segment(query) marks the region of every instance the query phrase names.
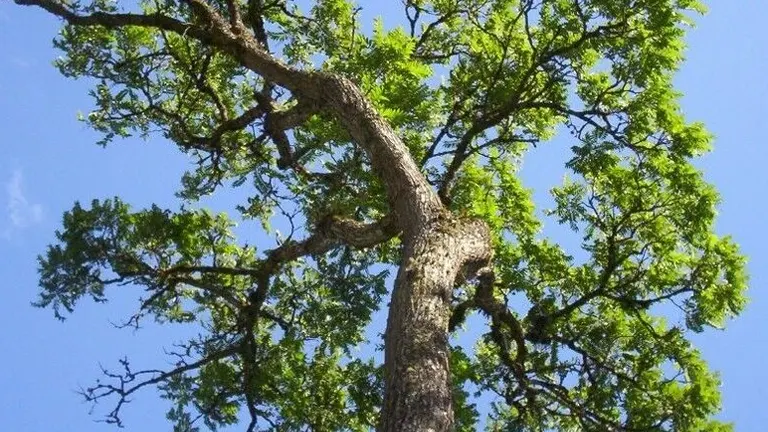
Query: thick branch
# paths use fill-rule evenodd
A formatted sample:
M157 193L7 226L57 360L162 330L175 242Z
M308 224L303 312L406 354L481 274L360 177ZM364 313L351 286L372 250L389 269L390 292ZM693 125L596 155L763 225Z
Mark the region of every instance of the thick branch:
M159 14L142 15L130 14L109 14L98 12L88 15L78 15L58 2L50 0L16 0L18 4L38 6L65 19L71 24L89 26L98 25L113 29L128 26L150 27L172 31L216 47L236 58L242 65L262 76L266 80L285 87L299 99L308 99L335 114L357 144L368 153L374 170L384 183L390 204L395 212L396 222L403 231L416 230L433 223L442 211L442 204L410 155L408 148L391 127L377 112L358 87L347 78L318 72L294 69L273 57L266 51L260 42L247 32L232 33L228 22L209 5L201 0L186 0L203 23L199 25L187 23Z
M284 264L304 256L321 254L327 252L337 245L344 244L357 248L371 247L388 240L396 235L391 218L387 217L376 222L368 224L352 220L336 217L329 217L319 223L316 233L304 240L300 241L288 240L277 248L268 252L266 258L254 267L232 267L179 265L158 272L161 277L173 277L178 274L197 273L209 273L234 276L249 276L258 279L270 277Z
M525 381L522 368L527 355L527 349L525 344L523 328L518 320L507 308L504 304L495 298L493 294L494 276L493 270L489 268L485 268L480 273L478 277L479 283L476 292L474 302L477 306L491 318L494 327L502 328L502 326L508 328L516 345L516 354L514 358L507 358L512 362L509 366L515 371L521 381L520 384L523 385Z

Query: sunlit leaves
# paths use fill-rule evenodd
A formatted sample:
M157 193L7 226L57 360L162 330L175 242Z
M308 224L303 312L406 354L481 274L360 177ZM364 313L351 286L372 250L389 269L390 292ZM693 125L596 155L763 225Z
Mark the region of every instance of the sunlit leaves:
M38 306L52 306L59 317L62 309L71 312L75 302L85 295L97 301L105 301L105 287L111 285L139 284L159 290L146 307L160 318L180 321L194 319L193 311L183 309L183 299L188 298L205 303L217 300L216 292L206 292L200 288L185 289L176 285L183 282L164 272L182 267L211 265L233 266L254 262L253 250L232 245L232 222L223 215L214 215L205 211L173 213L156 207L133 213L127 204L116 198L111 200L93 200L90 210L78 205L64 215L63 230L56 234L61 243L48 248L47 254L39 258L42 290ZM238 297L237 289L242 291L247 287L233 278L226 278L220 283L233 284L236 288L229 294Z
M713 233L718 196L691 159L710 150L712 138L703 125L684 118L671 78L683 59L685 29L703 5L693 0L406 1L405 19L361 23L362 10L349 0L323 0L314 2L263 2L259 22L244 23L253 32L263 23L268 39L259 43L293 67L343 75L358 84L367 99L400 138L453 213L483 220L492 228L496 300L504 304L521 329L497 324L481 338L474 352L454 347L451 357L457 430L472 430L481 415L469 389L495 398L488 425L491 430L637 430L724 431L728 427L709 419L719 409L718 381L685 336L722 325L745 307L745 261L733 240ZM198 417L209 429L235 423L247 404L263 424L281 430L368 430L376 424L381 398L381 370L353 351L366 341L365 329L374 313L385 304L387 264L399 264L399 239L359 251L342 246L279 264L233 238L231 219L200 210L132 210L118 198L75 207L66 214L57 241L41 259L41 306L51 306L59 318L84 297L106 302L108 286L138 285L147 290L130 325L149 315L162 322L196 322L207 332L186 347L181 363L228 348L221 357L161 381L161 391L174 404L168 416L178 430L195 430ZM296 159L292 167L281 166L277 139L264 132L265 113L295 108L303 98L265 81L223 51L182 34L135 26L112 31L99 27L66 26L55 43L64 55L55 63L65 76L94 78L94 109L82 119L103 135L102 144L130 135L171 140L196 163L183 178L179 196L191 203L226 186L248 186L248 195L238 207L244 219L259 219L266 233L290 224L283 245L319 230L322 219L335 215L368 222L389 213L383 186L371 169L369 158L330 112L317 111L285 133ZM528 149L553 137L565 130L572 157L544 215L574 231L577 244L566 247L550 237L518 169ZM141 6L146 13L160 13L188 23L198 19L182 3L146 1ZM78 6L77 11L114 11L117 5L100 1ZM226 18L231 18L226 2L207 2ZM475 291L470 280L457 298L468 300Z

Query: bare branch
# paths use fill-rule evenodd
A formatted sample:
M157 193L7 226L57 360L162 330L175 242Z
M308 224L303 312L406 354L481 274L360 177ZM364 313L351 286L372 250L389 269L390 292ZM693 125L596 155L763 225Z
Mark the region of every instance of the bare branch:
M169 371L149 370L133 371L127 359L122 359L120 362L125 372L121 374L110 372L102 368L103 374L117 382L112 384L98 382L95 386L84 389L80 392L87 402L95 403L104 398L117 395L118 401L115 407L107 416L107 422L116 424L122 428L122 422L119 416L121 408L130 401L128 396L147 386L158 384L180 375L200 368L210 363L239 354L239 346L233 346L212 353L195 362L181 365ZM143 376L149 376L149 378L141 380Z

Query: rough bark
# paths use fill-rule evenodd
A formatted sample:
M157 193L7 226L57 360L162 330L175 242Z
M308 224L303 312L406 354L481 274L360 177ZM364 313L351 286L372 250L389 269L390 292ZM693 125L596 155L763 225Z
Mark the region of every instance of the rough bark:
M450 303L452 291L457 279L464 278L488 262L491 257L489 230L485 224L475 221L459 221L446 216L431 225L423 227L411 238L406 240L403 258L396 280L389 312L385 343L385 398L379 430L383 432L406 431L450 431L453 426L452 389L449 366L448 324L450 317Z
M238 22L230 23L204 2L197 0L186 1L196 12L198 22L186 23L161 15L107 14L76 15L61 3L53 0L15 0L19 4L39 6L75 25L113 27L136 26L157 28L191 37L229 53L243 65L266 79L289 90L299 101L334 114L357 144L368 154L374 171L385 186L396 229L402 233L403 258L394 287L387 324L385 347L385 394L379 430L383 432L448 431L453 427L452 393L450 381L448 331L451 293L457 280L471 276L491 259L489 230L484 223L456 219L449 214L413 159L404 143L375 109L355 84L344 77L292 68L270 55L258 40Z

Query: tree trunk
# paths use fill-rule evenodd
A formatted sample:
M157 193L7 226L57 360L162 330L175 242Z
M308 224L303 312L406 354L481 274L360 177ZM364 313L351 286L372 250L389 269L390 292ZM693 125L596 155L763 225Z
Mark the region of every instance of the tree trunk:
M385 345L385 394L379 432L451 431L453 424L452 390L449 365L448 325L452 292L457 280L487 263L490 258L490 242L487 225L472 221L457 221L452 218L441 218L433 224L425 227L411 239L405 239L403 258L395 283L388 318Z
M367 151L374 170L383 181L404 245L403 255L391 300L385 340L385 393L379 428L379 432L439 432L453 430L452 390L449 367L448 323L450 318L450 301L456 281L472 275L481 267L487 265L491 258L490 229L481 221L458 220L446 211L435 191L418 168L403 142L375 110L356 85L347 79L333 75L321 77L322 100L331 107L357 144Z

